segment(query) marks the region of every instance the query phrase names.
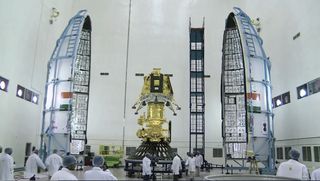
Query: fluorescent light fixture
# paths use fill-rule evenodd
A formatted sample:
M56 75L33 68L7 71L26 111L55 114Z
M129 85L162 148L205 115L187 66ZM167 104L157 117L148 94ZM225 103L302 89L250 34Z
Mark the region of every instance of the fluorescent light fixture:
M31 102L32 100L32 96L33 92L31 90L27 89L25 89L25 94L24 99Z
M301 89L299 92L300 97L302 97L306 96L306 90L305 89Z
M19 97L22 97L23 93L22 89L19 89L17 93Z
M283 105L283 103L282 96L280 95L274 98L274 106L275 108Z
M35 104L38 100L37 96L33 96L32 100Z
M35 104L38 104L39 100L39 94L32 91L20 85L17 85L16 96L25 100L31 102Z
M297 95L298 99L300 99L308 96L309 95L308 92L308 87L307 83L302 85L298 87L297 88Z
M282 102L283 104L287 104L291 102L290 99L290 92L285 92L287 93L282 94Z
M16 96L21 98L24 99L25 88L19 85L17 85L17 87Z
M279 99L276 100L276 105L279 106L282 104L281 100Z
M310 95L320 92L320 78L316 78L318 79L313 80L309 82L308 81L309 95Z
M272 108L274 108L290 103L290 92L285 92L287 93L283 93L282 95L277 96L272 99Z
M5 89L7 85L6 84L5 82L1 80L0 83L0 89L3 90Z
M39 95L33 92L31 103L32 102L36 104L38 104L39 99Z
M0 76L0 90L7 92L9 80L4 78Z

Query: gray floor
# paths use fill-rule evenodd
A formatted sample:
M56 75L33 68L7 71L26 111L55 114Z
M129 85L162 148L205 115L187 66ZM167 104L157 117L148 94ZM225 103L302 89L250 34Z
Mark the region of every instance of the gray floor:
M126 174L126 173L123 168L112 168L108 169L113 173L114 176L118 178L118 180L142 180L141 176L138 174L135 175L135 177L128 177ZM205 172L205 171L200 172L200 177L195 177L195 180L203 180L205 176L212 175L221 175L221 169L214 169L209 172ZM91 167L85 167L83 171L73 171L73 174L80 180L84 179L83 178L83 175L85 171L91 169ZM172 178L172 174L156 174L157 180L171 180ZM43 172L39 174L38 173L37 180L48 180L48 173L44 172ZM23 172L16 172L15 175L15 179L18 180L24 181L25 180L29 180L23 178ZM190 177L186 176L184 172L183 177L179 180L190 180Z

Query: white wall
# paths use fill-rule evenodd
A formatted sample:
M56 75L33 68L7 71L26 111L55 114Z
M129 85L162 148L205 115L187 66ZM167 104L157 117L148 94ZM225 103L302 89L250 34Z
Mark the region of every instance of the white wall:
M220 78L222 41L225 19L234 6L239 6L252 18L260 17L262 26L261 36L264 40L264 47L272 62L272 74L273 94L275 96L290 90L292 103L282 107L275 109L275 134L277 139L298 138L312 136L318 136L315 131L309 131L305 133L302 120L308 121L313 124L307 124L307 130L313 130L314 123L312 115L316 113L318 94L297 102L295 90L296 86L318 77L316 54L317 50L316 42L320 39L316 34L316 30L319 26L314 17L318 17L319 13L316 9L318 2L314 1L303 2L299 1L267 1L223 1L181 1L177 0L163 1L152 1L132 0L129 46L126 109L123 110L124 98L126 49L129 0L104 2L98 1L78 1L73 10L88 7L93 19L93 37L96 37L97 43L93 42L93 48L101 50L93 51L93 62L97 61L100 69L96 73L97 77L92 84L91 90L99 89L96 103L91 97L90 108L89 142L96 145L101 144L122 144L122 126L125 125L124 146L139 146L139 141L134 134L138 128L136 121L137 117L131 107L139 95L142 84L142 78L133 76L136 72L149 73L153 67L161 67L164 73L173 73L172 83L176 99L182 108L177 117L173 117L168 111L167 118L173 121L173 136L172 147L178 147L181 155L186 153L188 146L188 123L189 119L188 96L189 77L188 66L188 35L189 17L192 17L192 27L202 27L202 18L205 17L205 50L206 72L212 77L206 80L206 133L207 159L212 159L212 147L221 147L220 92ZM110 76L101 78L98 74L102 70L110 72ZM291 37L300 31L302 36L293 42ZM302 108L310 104L315 106L307 110ZM298 74L299 70L305 70L302 77ZM112 106L100 106L112 101ZM305 65L299 66L302 60L306 61ZM104 36L105 42L99 44L99 42ZM103 19L102 24L94 23ZM117 33L111 31L118 28ZM104 63L100 62L103 56ZM112 124L111 130L108 123Z
M223 35L225 19L236 1L230 1L222 5L217 1L182 1L178 0L162 1L145 1L133 0L131 14L127 80L126 108L124 113L125 70L128 26L129 6L130 0L120 1L77 1L74 6L74 10L85 8L90 12L92 19L93 32L92 53L93 75L91 79L91 92L89 113L88 134L89 142L96 152L99 144L122 144L123 139L125 146L139 146L140 141L135 135L138 128L136 121L138 117L131 108L139 95L143 84L143 77L135 77L135 73L150 73L153 67L161 67L163 73L169 73L173 74L171 81L175 94L176 101L183 108L175 118L168 109L166 116L168 120L172 120L173 132L172 147L178 147L180 155L185 155L188 149L189 129L189 30L189 17L192 17L192 26L201 28L203 16L205 17L206 31L206 47L209 47L205 51L206 71L211 77L206 83L206 90L207 110L206 117L207 123L206 134L208 157L212 159L212 147L221 147L220 104L220 79L222 36ZM110 76L102 77L98 74L102 71L110 72ZM123 138L123 125L125 125L125 134Z
M10 80L7 93L0 90L0 145L3 147L13 147L13 154L17 167L23 166L24 160L25 146L28 141L38 148L39 148L41 128L41 115L44 89L44 85L46 77L46 65L59 34L65 26L67 19L70 15L64 12L60 14L61 18L54 25L49 25L49 14L53 5L53 0L47 1L35 0L25 1L14 0L10 1L0 1L0 16L2 19L0 34L1 43L0 46L0 75ZM37 105L16 97L16 87L18 83L24 87L40 94L39 104ZM70 3L61 2L54 2L56 7L63 11L71 8Z
M317 59L318 57L317 53L320 49L318 45L320 38L317 30L320 26L320 23L314 18L319 17L320 13L316 7L320 5L320 1L306 1L302 3L292 3L292 1L285 0L276 3L278 8L274 8L272 14L274 18L268 17L270 7L275 7L273 3L262 2L258 3L267 10L253 13L256 17L261 17L262 27L262 31L261 35L264 40L264 47L272 62L272 71L273 97L277 96L290 90L291 99L291 103L274 109L276 134L277 139L285 139L300 138L320 136L317 132L313 131L315 127L320 127L320 122L316 120L318 107L317 104L320 99L320 95L316 94L297 101L296 87L316 78L320 77L319 70L320 63ZM292 39L294 35L300 31L301 36L295 40ZM265 16L269 18L267 20ZM256 4L251 5L255 6Z
M10 79L9 93L0 92L0 136L0 146L13 146L16 163L21 166L23 159L25 142L31 142L38 146L40 130L44 85L46 77L46 64L60 35L71 17L81 9L87 9L92 20L92 65L88 129L88 137L94 151L97 151L100 144L111 145L139 146L140 141L135 134L138 128L132 105L139 96L143 81L141 77L135 77L135 73L149 73L153 67L161 67L163 73L174 74L171 81L177 102L182 108L175 117L167 110L167 119L173 121L173 130L172 147L178 147L179 153L183 156L188 149L189 115L189 46L189 17L192 17L192 27L202 27L202 17L205 17L205 51L206 73L212 76L206 80L206 158L212 161L212 147L222 147L220 108L220 82L222 41L225 21L233 6L239 6L252 18L260 17L262 29L261 36L264 41L264 48L272 63L271 73L273 88L273 97L288 91L291 93L291 103L275 109L275 134L278 146L308 144L297 140L285 141L290 138L320 137L315 129L320 126L317 120L317 111L320 95L316 94L300 100L296 100L296 87L319 76L317 56L319 37L316 33L320 26L316 19L319 15L318 7L320 2L315 0L303 1L293 0L252 1L184 0L132 0L127 78L126 85L126 66L129 8L129 0L111 0L45 1L35 0L24 2L15 0L10 2L0 0L0 14L4 22L0 32L0 37L3 42L0 46L0 75ZM15 97L16 84L20 84L41 94L39 106ZM60 10L60 15L51 26L48 22L52 6ZM297 32L301 32L301 36L293 42L292 38ZM100 76L100 72L109 72L110 76ZM214 159L215 162L223 159ZM125 97L125 85L127 88Z
M272 63L271 73L273 89L273 97L280 95L290 90L291 103L274 109L275 133L277 147L291 146L300 150L302 155L302 146L307 146L320 145L320 135L318 129L320 127L319 114L319 108L320 94L315 94L305 98L298 100L297 95L296 87L316 78L320 77L318 55L320 48L318 44L320 37L317 29L320 29L320 22L315 19L320 16L318 9L320 2L315 0L307 1L293 1L286 0L282 1L251 1L247 3L247 13L253 17L260 17L262 29L261 34L264 41L264 48ZM314 162L303 162L309 167L310 171L316 167L320 167L320 162L316 163ZM300 31L301 36L294 41L292 37ZM257 11L255 7L264 7Z

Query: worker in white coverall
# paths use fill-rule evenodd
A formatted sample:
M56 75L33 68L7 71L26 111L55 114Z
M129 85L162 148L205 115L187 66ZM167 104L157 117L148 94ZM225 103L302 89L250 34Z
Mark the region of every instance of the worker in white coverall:
M0 180L14 180L14 173L13 175L14 167L14 161L11 155L12 153L12 149L10 148L6 148L4 151L4 153L0 155Z
M70 172L75 169L77 161L75 157L72 155L68 155L63 158L63 168L52 175L51 180L79 180Z
M185 159L185 163L188 163L187 162L190 157L190 152L187 152L187 157ZM188 176L188 171L189 173L188 168L188 167L185 167L186 176ZM187 164L185 164L185 165L186 165Z
M190 176L189 176L191 180L194 180L196 168L196 160L193 154L194 153L190 153L188 158L186 162L186 165L188 165L188 169L189 173Z
M93 168L90 170L89 170L84 173L84 180L117 180L117 178L109 171L103 171L101 167L103 167L104 163L104 158L101 156L95 156L92 161Z
M320 168L319 168L315 170L314 170L311 175L311 180L320 180Z
M179 156L178 157L177 153L174 153L175 156L174 157L172 161L171 169L173 173L173 179L174 181L178 180L180 173L181 168L182 170L181 160Z
M24 177L25 178L29 178L31 180L35 180L35 178L38 172L38 167L43 168L41 169L46 169L46 168L44 164L38 155L38 151L39 150L35 149L32 154L28 157L25 168Z
M200 170L203 163L203 156L199 153L201 152L197 152L196 155L196 159L195 157L196 161L196 174L195 174L198 178L200 175Z
M45 162L45 164L48 170L49 175L50 179L52 175L59 170L59 169L62 165L62 158L57 154L58 150L56 149L54 149L52 154L48 157L47 158Z
M143 164L142 169L143 180L148 180L146 181L150 180L152 174L151 167L151 159L150 161L151 155L148 153L146 153L146 154L142 161Z
M277 176L280 176L292 178L302 180L308 180L309 178L308 170L306 166L298 161L300 154L297 150L293 149L291 149L289 153L290 159L287 161L280 164L277 172Z

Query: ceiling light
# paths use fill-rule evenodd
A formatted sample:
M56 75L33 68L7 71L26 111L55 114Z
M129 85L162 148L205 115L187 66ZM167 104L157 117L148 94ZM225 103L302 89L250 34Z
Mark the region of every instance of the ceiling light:
M306 90L305 89L301 89L299 92L300 97L302 97L306 96Z
M297 88L297 98L300 99L308 96L309 94L308 89L309 91L308 84L306 83L298 87Z
M16 96L24 99L24 96L25 88L19 85L17 85L17 87Z
M32 97L33 92L31 90L27 89L25 89L24 94L24 99L31 102L32 100L32 99L33 95Z
M33 104L38 104L39 98L39 94L38 94L34 92L32 92L32 97L31 102L35 103Z
M279 99L276 100L276 105L279 106L282 104L281 100Z
M6 86L6 83L3 81L1 81L0 84L0 88L1 90L5 90Z
M20 88L17 93L20 98L23 94L23 92Z
M35 94L32 99L33 104L34 103L37 103L38 99L38 98Z
M7 91L9 80L4 78L0 76L0 90L2 90L6 92L7 92Z

